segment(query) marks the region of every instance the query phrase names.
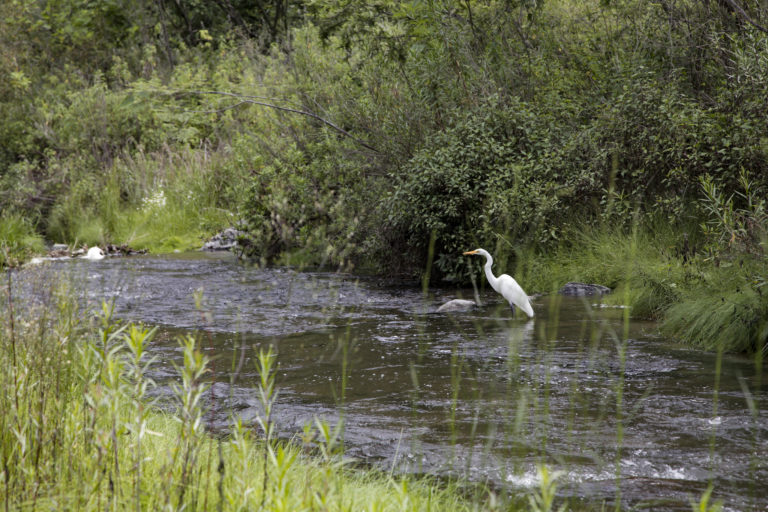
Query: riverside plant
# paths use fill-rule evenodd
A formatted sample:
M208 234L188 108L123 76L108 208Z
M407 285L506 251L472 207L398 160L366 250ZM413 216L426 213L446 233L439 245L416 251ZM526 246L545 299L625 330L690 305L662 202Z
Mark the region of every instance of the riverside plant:
M0 268L6 267L15 266L33 254L43 252L44 248L42 237L35 233L34 228L29 221L21 215L7 211L3 211L0 215Z

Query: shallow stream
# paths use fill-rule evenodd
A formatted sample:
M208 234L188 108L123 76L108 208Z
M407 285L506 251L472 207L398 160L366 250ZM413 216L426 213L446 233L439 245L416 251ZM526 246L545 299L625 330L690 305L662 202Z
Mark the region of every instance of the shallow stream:
M204 331L201 344L214 359L215 383L209 400L214 425L225 429L232 411L253 424L261 410L257 396L256 349L271 344L278 353L278 395L274 418L282 437L296 436L318 416L333 425L343 417L345 453L352 457L390 470L460 476L510 490L536 488L538 463L562 472L558 493L591 504L622 502L626 509L689 510L713 481L715 498L723 500L726 510L768 510L768 378L757 373L753 360L725 354L717 383L715 354L687 349L659 336L655 324L625 320L625 309L604 307L597 301L551 295L534 299L535 320L517 317L491 289L479 292L483 306L467 313L435 314L438 305L460 295L456 290L422 290L367 277L276 268L260 269L242 266L229 254L194 254L60 261L20 272L19 287L46 281L48 273L71 275L75 283L85 283L83 294L95 307L102 298L115 298L118 316L161 327L152 349L158 358L152 377L160 384L157 393L168 394L181 354L175 337L191 330ZM192 293L203 288L205 315L196 309Z

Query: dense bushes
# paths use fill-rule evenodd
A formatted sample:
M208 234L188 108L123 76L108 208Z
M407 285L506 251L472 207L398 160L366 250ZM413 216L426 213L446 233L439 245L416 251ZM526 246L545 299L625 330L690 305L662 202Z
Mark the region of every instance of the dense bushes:
M424 146L398 173L391 191L383 203L388 238L396 253L405 255L413 262L426 262L429 241L433 235L436 241L435 250L439 269L445 275L455 275L459 270L455 263L461 251L480 246L495 245L494 228L503 228L502 235L514 241L529 241L552 235L538 232L547 222L557 204L557 194L548 194L555 186L548 175L539 173L538 160L545 155L548 145L546 123L520 101L508 105L492 98L489 103L472 112L457 112L450 128L431 137Z
M458 113L451 127L433 136L399 173L386 205L392 243L419 249L417 261L423 263L431 233L437 236L436 253L448 273L454 273L462 247L480 245L495 246L497 234L516 244L546 244L558 240L562 227L577 219L583 222L609 221L628 227L638 220L634 212L639 211L643 217L664 215L676 222L689 222L701 215L692 205L703 198L698 179L708 177L724 190L737 190L741 171L746 167L754 178L754 187L768 184L768 155L758 133L765 128L763 121L730 123L722 114L703 107L673 89L661 91L647 74L619 78L625 85L603 112L582 124L547 105L548 111L521 100L495 101L482 106L475 111Z
M34 23L54 15L42 8L5 7L4 29L18 36L31 29L39 39L59 41L34 60L34 44L22 38L13 48L19 72L4 60L6 89L0 107L10 116L2 131L5 168L2 174L3 204L38 219L49 237L75 238L83 234L71 217L87 209L100 219L107 237L115 231L95 206L107 187L125 208L134 209L164 184L163 171L138 179L128 170L135 155L159 155L200 150L217 155L225 175L218 188L249 180L249 197L222 191L205 206L222 207L250 222L255 256L268 260L317 240L318 261L348 259L371 262L379 268L421 269L433 232L442 276L457 274L459 250L471 245L551 244L571 221L631 223L631 211L662 213L673 219L694 214L688 206L701 198L697 178L707 175L726 191L735 190L742 167L764 186L766 173L766 119L755 106L756 94L765 78L764 35L715 12L674 4L667 12L641 2L599 6L569 2L511 6L493 1L476 6L448 0L426 5L377 0L351 6L331 0L312 3L308 14L321 29L300 21L301 2L289 2L285 11L267 10L269 39L285 36L285 21L299 24L284 45L261 46L251 38L258 17L245 4L233 3L229 28L220 10L182 1L165 13L146 7L133 12L130 1L92 8L71 0L58 13L73 13L70 29L62 18L56 28ZM316 119L263 106L234 106L244 98L191 93L210 90L242 93L260 101L316 114L334 123L356 139L341 136ZM696 44L709 56L731 51L732 62L702 66L702 56L680 48ZM393 247L403 256L392 262L386 248ZM82 53L64 43L76 40L82 42ZM715 30L728 30L728 38L715 38ZM663 35L656 29L661 22L669 24ZM637 21L628 31L626 15ZM47 71L40 63L56 60Z

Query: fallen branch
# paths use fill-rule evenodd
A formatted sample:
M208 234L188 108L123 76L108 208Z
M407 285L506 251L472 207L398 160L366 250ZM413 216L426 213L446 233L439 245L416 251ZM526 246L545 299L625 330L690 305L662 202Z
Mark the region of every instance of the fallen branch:
M238 103L226 107L215 112L218 112L233 109L245 104L252 104L287 112L294 113L310 117L319 121L364 147L370 150L378 153L378 150L332 122L312 112L278 105L264 101L261 97L245 95L235 93L220 91L178 91L174 94L181 94L214 95L230 97L238 99Z

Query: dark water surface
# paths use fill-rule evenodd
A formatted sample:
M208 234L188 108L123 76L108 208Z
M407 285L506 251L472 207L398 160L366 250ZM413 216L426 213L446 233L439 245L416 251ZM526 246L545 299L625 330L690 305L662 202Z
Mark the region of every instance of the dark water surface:
M422 291L369 278L329 273L243 267L229 254L189 254L55 262L19 273L18 282L44 282L48 273L71 275L93 304L114 296L119 317L161 326L153 348L158 358L153 375L165 393L176 374L172 364L181 359L175 336L202 328L202 345L215 358L214 423L224 428L232 411L252 423L261 412L256 390L255 349L272 344L278 353L278 397L275 420L282 437L297 435L317 416L332 424L344 417L346 454L393 470L457 475L503 488L524 490L537 487L537 463L562 472L558 494L594 504L621 502L628 509L689 510L713 481L715 498L723 500L726 510L768 510L768 378L757 373L754 362L738 356L724 355L717 390L716 355L682 348L658 336L655 324L623 320L625 311L573 298L546 296L532 300L537 317L532 322L515 315L492 291L480 293L484 306L468 313L446 315L433 312L442 303L459 295L454 290ZM207 317L196 310L192 293L202 287ZM244 364L232 383L231 376L242 355ZM346 370L346 390L340 387Z

